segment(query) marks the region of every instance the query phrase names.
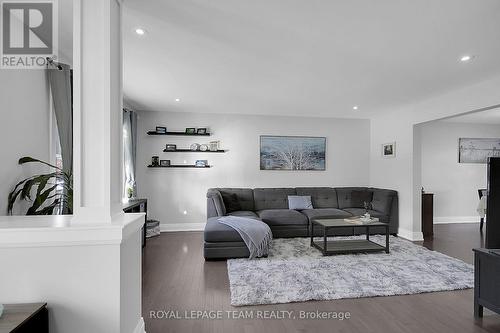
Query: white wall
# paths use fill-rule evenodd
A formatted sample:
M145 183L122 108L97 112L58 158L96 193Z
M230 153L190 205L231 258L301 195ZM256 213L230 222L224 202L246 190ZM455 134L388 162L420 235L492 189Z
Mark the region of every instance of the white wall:
M487 188L487 171L486 164L476 164L458 163L458 139L465 137L481 138L500 137L500 125L473 124L438 121L424 124L421 126L422 135L422 185L426 191L434 193L434 210L435 222L478 222L479 218L476 211L478 200L477 189Z
M150 216L160 219L165 228L184 228L187 224L203 222L205 213L205 191L210 186L270 186L327 185L339 186L346 185L367 185L394 189L399 192L400 208L400 235L412 240L422 239L420 215L421 164L420 147L420 134L417 124L500 104L500 76L488 80L455 90L442 95L381 114L367 121L336 119L216 115L211 115L153 112L140 112L138 131L138 167L137 174L139 195L150 198ZM258 138L260 134L328 136L328 159L326 172L307 172L298 177L293 173L258 170ZM205 155L216 167L209 170L156 169L152 170L145 169L152 155L158 155L163 159L171 159L173 163L201 159L203 154L160 153L165 143L175 143L185 147L194 142L193 138L149 137L144 133L157 125L164 125L172 129L180 129L191 126L212 126L215 134L211 139L220 139L231 152L220 156L215 154ZM397 142L397 157L390 159L381 158L381 143Z
M185 113L154 112L139 112L138 125L137 174L138 196L149 198L149 216L161 220L163 230L200 228L206 219L206 190L211 187L271 187L316 186L365 186L369 184L369 152L370 128L368 120L292 117L283 117ZM259 135L288 135L321 136L327 137L327 152L326 171L260 171L259 166ZM223 148L229 150L226 154L194 153L162 153L166 143L177 144L179 148L188 148L192 142L207 143L212 140L221 140ZM154 130L156 126L165 126L170 130L182 130L186 127L209 127L214 135L205 138L199 137L146 136L147 130ZM150 163L152 155L159 155L161 159L170 159L173 164L186 162L192 165L196 159L207 159L214 167L210 169L149 169L145 167Z
M20 166L16 163L21 156L30 156L44 160L49 160L49 90L45 70L2 70L0 77L0 94L2 121L0 121L0 132L3 138L1 148L2 162L0 166L0 181L2 185L0 193L0 215L6 215L8 193L19 180L46 169L31 165ZM14 213L26 212L20 208L25 205L16 205Z
M389 110L385 113L371 119L370 183L374 186L396 189L399 193L400 207L400 235L411 240L419 240L424 239L421 230L421 207L420 203L421 197L420 192L422 184L420 177L421 173L420 142L418 130L415 125L426 122L456 115L500 104L500 77L495 77L488 80L455 90L442 95L397 109ZM380 144L396 140L397 146L397 158L385 160L380 157Z
M407 116L404 113L391 115L381 116L371 120L370 165L370 180L372 186L391 189L398 191L399 207L399 235L408 239L419 238L414 233L412 224L413 218L413 196L406 194L413 188L412 181L414 152L413 151L413 127ZM386 158L382 157L382 143L396 142L396 155L392 158Z

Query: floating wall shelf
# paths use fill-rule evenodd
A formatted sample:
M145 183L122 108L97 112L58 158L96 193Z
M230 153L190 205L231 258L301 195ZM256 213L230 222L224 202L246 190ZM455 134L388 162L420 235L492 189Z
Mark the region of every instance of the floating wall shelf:
M183 132L173 132L159 133L155 131L148 131L147 134L150 135L160 135L179 136L209 136L212 134L208 133L202 134L196 134L198 133L191 134Z
M168 150L164 149L163 152L181 152L204 153L224 153L227 151L225 150L220 150L215 151L205 150L207 151L196 150L184 149Z
M192 165L187 165L181 164L183 165L178 165L162 166L158 166L148 165L148 168L197 168L200 169L209 168L213 167L209 165L203 167Z

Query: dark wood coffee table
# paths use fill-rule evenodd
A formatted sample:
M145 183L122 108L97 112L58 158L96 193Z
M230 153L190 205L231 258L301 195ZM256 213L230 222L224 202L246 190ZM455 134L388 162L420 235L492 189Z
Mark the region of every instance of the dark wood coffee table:
M389 253L389 226L387 223L379 222L372 222L365 224L357 224L340 219L313 219L311 225L311 245L321 251L324 255L362 253L377 252L386 251L384 252ZM361 230L361 233L366 233L366 239L348 240L327 240L328 231L337 228L344 228L346 227L350 227ZM385 231L386 242L385 247L370 240L370 227L383 227ZM319 227L323 229L323 240L317 243L314 239L314 230L315 226Z

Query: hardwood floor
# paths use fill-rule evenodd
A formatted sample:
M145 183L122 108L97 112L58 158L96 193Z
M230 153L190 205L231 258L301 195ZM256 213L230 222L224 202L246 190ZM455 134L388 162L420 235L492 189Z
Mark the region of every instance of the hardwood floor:
M500 316L486 310L483 320L475 321L473 317L473 290L419 294L415 295L322 301L313 301L297 303L242 307L231 307L230 302L229 284L225 261L213 262L205 262L202 255L203 236L201 232L179 232L177 233L164 233L160 236L147 241L143 261L143 312L147 333L186 332L270 332L274 333L287 332L354 332L443 333L487 333L500 332ZM471 263L473 262L472 248L482 246L483 240L479 232L479 224L457 224L453 225L436 225L434 239L423 242L424 246ZM351 317L343 320L327 319L185 319L184 310L223 311L223 318L227 318L227 311L253 310L270 311L292 311L298 316L300 311L326 311L349 312ZM165 311L179 311L178 315L184 319L166 318L160 319L158 317L177 313Z

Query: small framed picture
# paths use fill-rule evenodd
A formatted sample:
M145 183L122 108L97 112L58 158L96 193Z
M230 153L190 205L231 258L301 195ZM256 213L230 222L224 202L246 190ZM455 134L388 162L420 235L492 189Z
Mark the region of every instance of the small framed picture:
M395 152L396 147L396 143L394 142L390 142L392 143L388 143L382 144L382 157L387 158L391 158L396 156L396 150Z
M207 134L207 128L198 128L196 132L198 134Z
M160 160L160 166L165 167L171 166L170 165L170 160Z
M196 129L194 128L186 128L185 131L186 134L196 134Z
M167 128L166 127L158 126L156 128L156 133L162 134L166 134L167 130Z
M159 164L159 156L152 156L152 160L151 165L154 166L158 166Z
M196 160L195 165L197 167L206 167L208 164L208 160Z
M166 146L165 150L168 151L175 151L177 150L177 146L174 144L166 144Z

